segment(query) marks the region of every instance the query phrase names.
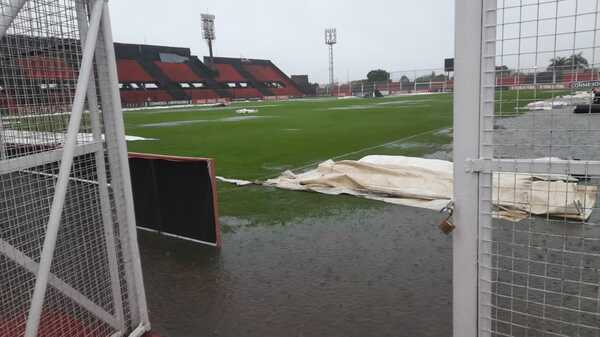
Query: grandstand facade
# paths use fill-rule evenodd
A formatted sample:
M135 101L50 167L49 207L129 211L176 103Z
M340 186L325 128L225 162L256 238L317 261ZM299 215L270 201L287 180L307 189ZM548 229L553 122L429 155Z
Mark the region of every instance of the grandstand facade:
M154 106L159 105L212 103L232 100L261 99L283 99L306 96L304 92L284 73L274 64L268 60L229 58L207 58L204 63L196 56L192 55L190 49L162 46L115 43L115 50L122 103L124 107ZM0 50L0 62L9 65L11 73L0 77L0 114L13 114L27 106L27 102L19 102L26 99L46 100L55 110L64 100L64 107L71 103L75 88L74 82L78 77L76 60L70 60L60 55L68 55L61 50L80 50L80 41L28 38L31 45L37 46L35 54L16 55ZM22 91L23 87L40 89L34 93ZM6 38L16 41L25 37L11 36ZM27 81L26 86L18 81Z
M173 104L198 104L240 99L283 99L293 97L301 97L305 95L277 66L268 60L229 58L205 58L204 63L196 56L192 55L190 49L161 46L115 43L115 48L122 101L124 106L131 107L135 106Z

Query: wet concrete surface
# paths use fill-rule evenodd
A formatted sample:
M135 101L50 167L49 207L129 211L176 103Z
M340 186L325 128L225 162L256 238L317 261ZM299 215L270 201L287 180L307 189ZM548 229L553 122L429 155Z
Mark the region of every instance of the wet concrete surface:
M495 119L494 142L493 148L496 158L525 158L558 157L562 159L600 160L600 114L573 114L573 107L561 109L556 109L549 111L532 111L510 118L499 118Z
M451 237L443 235L436 227L443 215L430 211L391 205L373 209L360 209L336 215L300 220L274 226L240 227L224 235L224 247L219 250L140 232L140 240L146 287L153 329L167 337L224 336L338 336L342 337L359 336L451 336Z

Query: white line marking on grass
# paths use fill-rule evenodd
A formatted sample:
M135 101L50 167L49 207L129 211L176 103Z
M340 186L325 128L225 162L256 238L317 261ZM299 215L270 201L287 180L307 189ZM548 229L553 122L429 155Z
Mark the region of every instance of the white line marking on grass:
M447 129L447 127L442 128L434 129L420 133L396 140L382 144L361 149L343 154L330 158L331 160L335 160L361 153L367 151L372 150L383 147L388 147L396 143L405 141L409 140L425 135L434 133L443 130ZM300 171L313 166L317 165L321 163L321 161L316 162L312 162L306 165L292 169L290 171Z
M405 105L403 104L410 105L417 104L423 102L430 102L434 100L430 99L424 99L422 100L401 100L386 102L377 103L377 105Z
M152 128L173 127L190 125L200 123L226 122L237 122L247 120L251 120L263 118L276 118L272 116L258 116L252 115L254 116L236 116L217 119L211 120L202 119L196 120L192 120L174 121L157 123L145 124L140 125L137 127L148 128Z
M373 146L350 152L329 158L329 159L334 160L340 159L349 156L357 154L382 147L390 146L395 143L410 140L424 135L436 133L449 129L447 126L442 128L434 129L423 132L389 142L384 143L379 145ZM289 169L290 171L295 172L302 171L306 169L320 164L322 160L316 161L300 167ZM276 174L278 175L271 175L263 176L253 180L257 185L261 181L278 177L281 173ZM225 191L220 191L219 194L223 194L236 191L236 189Z
M364 105L357 105L342 107L337 107L327 108L326 110L334 111L345 110L363 110L378 109L382 109L384 103L376 103L378 104ZM397 109L418 108L428 108L432 106L430 105L405 104L397 104L402 106L393 107ZM319 110L323 110L321 109L316 109ZM393 102L396 103L398 102Z

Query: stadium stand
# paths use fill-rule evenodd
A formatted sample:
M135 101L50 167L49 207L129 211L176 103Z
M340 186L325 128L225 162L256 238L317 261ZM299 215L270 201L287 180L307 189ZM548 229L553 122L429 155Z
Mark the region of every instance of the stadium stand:
M265 95L255 88L251 82L251 80L241 74L231 62L232 59L219 58L215 58L213 65L217 72L216 80L219 85L226 90L232 99L263 98Z
M214 77L218 74L216 71L210 68L205 64L200 61L197 56L191 56L188 65L195 73L200 75L201 77L205 79L208 88L210 88L217 94L219 98L229 98L230 94L219 85Z
M28 100L35 100L38 104L46 101L48 113L60 112L71 102L74 91L74 83L78 74L70 64L72 60L61 57L60 49L62 45L70 49L72 41L55 42L50 48L52 42L34 38L30 38L32 44L40 47L40 51L33 54L20 54L10 53L0 50L1 57L0 62L4 68L9 69L14 73L13 77L0 79L0 114L17 114L17 106L20 105L19 111L27 113ZM19 82L15 79L26 82Z
M154 62L169 79L175 82L201 82L202 78L198 75L194 73L188 65L184 63L170 63L158 61Z
M252 90L231 89L237 96L259 92L262 96L269 97L277 96L298 97L305 95L292 80L269 60L251 59L229 58L219 57L212 60L205 58L205 63L213 61L215 67L219 73L217 79L220 84L227 85L230 83L247 83L249 87L256 89Z
M156 64L165 74L171 80L179 85L184 91L186 95L194 101L206 99L216 99L220 97L218 93L214 90L209 88L205 79L200 77L188 64L179 63L166 63L157 61Z
M296 97L305 95L294 82L269 60L230 58L218 58L202 61L187 48L135 44L115 43L115 49L122 102L124 107L135 107L153 105L201 103L211 103L221 100ZM55 107L60 106L59 102L64 102L66 107L71 101L74 87L70 84L78 79L74 60L65 60L60 48L80 49L79 41L71 40L57 41L53 40L31 39L41 50L34 55L16 55L0 60L10 65L23 78L40 82L39 92L27 94L34 99L44 99L54 103L48 105ZM0 78L0 114L15 113L16 102L26 96L18 92L19 83L3 83Z
M162 89L158 80L152 77L136 59L117 59L117 69L119 76L121 99L124 106L137 106L146 104L150 102L155 102L170 101L174 99L168 91Z
M117 66L119 77L120 82L150 82L155 81L142 67L136 60L130 59L118 59L117 62Z
M119 78L122 84L123 100L125 105L157 104L158 97L152 96L148 103L141 100L145 96L135 92L127 82L137 83L143 81L152 81L157 87L153 91L163 90L165 100L169 94L172 98L167 101L200 103L222 99L251 99L277 96L296 97L304 95L293 82L270 61L266 60L248 60L236 58L219 58L209 59L205 58L205 62L201 62L197 57L192 55L189 49L161 46L125 44L117 43L115 47L118 60L130 67L135 63L136 70L125 67L119 67ZM256 75L244 66L258 64L262 68ZM142 94L151 90L141 90ZM132 73L140 73L134 77Z
M302 96L301 92L294 82L293 82L274 65L269 61L255 61L252 63L244 63L243 68L250 73L253 78L262 83L274 94L277 96L294 96L292 97Z
M49 79L58 80L62 79L71 80L76 78L76 72L67 64L65 60L59 58L38 56L34 56L30 57L17 59L16 62L22 70L22 74L27 78L32 79Z
M214 63L218 73L216 79L219 83L232 82L242 82L247 80L230 64L221 63Z

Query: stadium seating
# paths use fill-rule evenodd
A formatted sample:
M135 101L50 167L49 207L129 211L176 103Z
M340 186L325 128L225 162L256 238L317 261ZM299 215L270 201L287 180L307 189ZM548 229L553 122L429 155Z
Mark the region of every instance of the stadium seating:
M205 83L205 79L195 72L188 64L182 63L171 63L155 61L156 66L161 70L168 79L180 85L194 86L191 83ZM190 89L184 89L185 94L193 101L209 99L215 99L219 98L218 92L210 88L192 88Z
M128 59L117 59L117 65L119 80L121 82L153 82L155 81L142 67L136 60Z
M219 95L214 90L210 89L188 89L183 91L193 100L214 99L219 98Z
M226 89L226 90L233 99L244 98L259 98L264 96L256 89L254 88L236 88L234 89Z
M68 65L65 59L37 56L22 59L20 58L15 61L20 67L25 78L36 79L72 80L78 76L77 75L73 68Z
M167 102L173 100L171 95L167 91L163 90L121 90L121 98L124 106L135 105L143 105L148 102Z
M12 85L6 85L5 94L10 93L5 98L0 100L0 109L13 113L11 106L14 107L15 99L9 99L13 95L18 99L24 99L28 97L35 99L36 104L45 104L51 109L57 109L61 111L50 111L53 112L60 112L67 109L72 100L74 92L74 86L70 85L76 80L78 75L74 68L68 64L67 60L56 57L39 55L28 57L2 60L11 64L20 72L20 76L25 79L35 80L37 87L30 87L26 93L22 92L24 87L16 83Z
M187 48L131 44L115 43L116 60L122 104L126 107L133 107L156 104L185 104L220 99L239 99L304 95L294 83L270 61L234 58L217 58L201 61ZM46 101L51 105L60 107L61 111L67 109L73 98L75 86L71 84L77 79L78 74L71 60L58 57L59 53L54 53L47 55L19 55L1 62L7 62L19 72L21 77L38 81L40 85L38 92L28 93L27 97L35 98L38 103ZM10 85L0 82L2 93L0 97L0 114L14 113L15 100L26 96L18 91L21 86L17 82Z
M247 82L248 80L241 75L232 65L228 64L214 64L218 71L218 75L216 78L217 82L221 83L230 82Z
M117 67L120 84L135 83L137 88L133 88L130 86L124 86L121 90L121 99L124 106L136 106L143 105L149 102L161 102L172 101L173 99L172 95L166 90L157 85L157 88L145 89L142 84L147 83L151 83L155 84L160 82L150 75L137 60L129 59L119 59L117 62Z
M169 79L175 82L191 82L200 81L203 79L193 72L191 68L187 64L181 63L169 63L156 61L154 62Z
M295 84L284 75L270 63L258 64L244 64L243 67L256 81L264 83L274 82L284 86L282 87L273 87L267 85L272 93L278 96L302 96L302 93L296 88Z

